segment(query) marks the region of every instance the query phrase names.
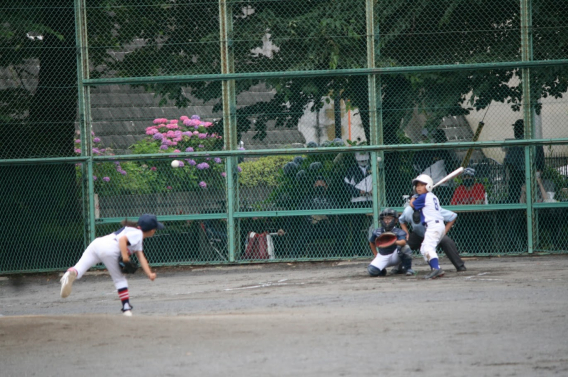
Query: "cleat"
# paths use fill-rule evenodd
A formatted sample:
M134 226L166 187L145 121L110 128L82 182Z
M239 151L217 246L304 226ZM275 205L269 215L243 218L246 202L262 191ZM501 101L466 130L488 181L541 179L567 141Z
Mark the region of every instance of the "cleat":
M458 268L457 267L457 272L463 272L467 271L467 268L463 265L461 266Z
M68 270L63 276L60 281L61 283L61 290L60 295L63 299L64 298L68 297L70 294L72 289L72 285L77 276L76 272L72 270Z
M132 311L130 310L125 310L127 311L123 311L123 315L126 316L131 317L132 315Z
M425 276L425 279L435 279L441 277L446 273L440 268L441 269L433 269L429 274Z
M407 270L405 275L408 276L415 276L416 274L416 273L413 269L409 269Z
M403 271L401 267L400 269L397 265L397 267L393 267L390 271L389 274L392 275L401 274L405 272Z

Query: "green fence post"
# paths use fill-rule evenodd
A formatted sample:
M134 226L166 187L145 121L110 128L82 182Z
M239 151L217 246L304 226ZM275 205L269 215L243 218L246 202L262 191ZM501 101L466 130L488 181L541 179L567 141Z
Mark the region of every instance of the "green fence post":
M75 14L76 45L77 63L78 95L78 103L79 121L81 145L81 155L90 157L87 162L82 164L82 193L85 224L84 242L86 246L95 239L95 212L94 193L93 170L92 147L91 122L90 101L90 87L84 85L84 80L89 78L87 26L85 0L74 0Z
M528 253L532 253L534 249L534 227L538 227L538 223L534 221L537 218L533 206L533 199L532 190L534 182L534 146L524 147L525 155L525 176L527 223L527 239ZM522 62L533 61L532 28L532 13L531 0L521 0L521 46ZM523 113L525 130L524 135L524 139L532 139L534 130L534 119L533 102L531 90L531 71L528 67L522 69L523 103Z
M238 203L238 184L236 172L237 166L237 158L232 156L226 159L227 176L226 185L226 199L228 247L229 253L229 261L234 262L236 253L240 247L238 225L234 216L235 208ZM227 74L234 73L234 60L232 34L233 34L232 17L232 10L225 0L219 0L220 24L221 74ZM224 129L224 145L226 150L235 150L237 145L236 134L236 111L235 80L222 80L223 121Z
M368 74L369 120L370 136L369 145L375 146L384 144L382 132L382 113L381 82L380 75L372 74ZM373 227L377 229L379 218L379 208L383 205L385 201L384 172L379 172L379 165L376 158L380 157L382 162L384 158L384 151L371 151L371 158L373 189L372 193L373 201ZM367 68L375 68L375 56L379 52L375 35L378 35L378 26L375 22L375 18L374 7L375 1L371 0L366 0L366 21L367 43Z

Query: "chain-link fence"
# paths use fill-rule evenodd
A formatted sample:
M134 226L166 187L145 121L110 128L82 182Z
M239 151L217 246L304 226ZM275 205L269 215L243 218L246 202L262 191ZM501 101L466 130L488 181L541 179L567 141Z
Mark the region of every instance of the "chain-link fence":
M379 213L389 206L402 213L412 192L412 178L427 173L436 182L459 166L468 167L468 172L434 189L443 207L459 215L449 235L463 255L568 251L568 102L568 3L551 0L379 2L371 0L241 1L86 0L64 1L17 0L1 6L0 45L0 272L60 270L74 264L92 239L115 231L124 218L134 219L143 213L155 213L167 228L145 242L146 257L154 265L165 265L265 261L370 258L369 235L379 224Z

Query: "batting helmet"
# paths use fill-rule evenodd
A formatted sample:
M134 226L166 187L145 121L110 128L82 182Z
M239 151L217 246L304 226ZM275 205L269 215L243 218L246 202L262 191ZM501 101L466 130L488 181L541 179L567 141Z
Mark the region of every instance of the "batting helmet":
M379 219L382 227L387 231L391 231L394 226L395 225L398 218L398 216L397 211L391 208L385 208L379 215ZM388 216L395 218L391 221L387 223L384 219L384 218Z
M425 174L421 174L412 181L412 185L415 186L417 181L425 184L426 186L426 190L429 192L431 192L433 188L434 183L431 177Z

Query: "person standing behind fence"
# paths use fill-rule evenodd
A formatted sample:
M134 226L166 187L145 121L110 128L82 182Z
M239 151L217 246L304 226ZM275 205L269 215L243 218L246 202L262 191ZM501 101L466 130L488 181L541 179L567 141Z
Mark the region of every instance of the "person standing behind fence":
M484 185L475 181L475 170L469 167L464 170L462 175L463 179L462 184L457 187L451 200L451 205L467 205L484 204L485 200L485 190Z
M516 147L509 148L504 159L504 163L509 172L509 179L508 186L509 190L508 203L519 203L521 198L521 189L525 182L525 165L524 146L514 146ZM535 165L538 177L544 169L545 165L544 151L542 146L537 146L535 149ZM524 139L524 121L520 119L513 124L515 139L520 140Z
M136 254L138 260L143 270L151 281L156 278L156 274L152 272L143 252L143 240L153 236L158 229L163 229L164 225L158 221L155 215L149 214L142 214L136 223L125 219L122 223L123 227L111 234L97 238L89 245L76 265L68 269L61 279L61 297L65 298L70 295L74 281L81 278L87 270L99 263L103 263L109 272L117 290L122 304L122 311L125 316L132 316L132 307L129 302L128 281L119 266L119 256L125 263L129 261L132 254Z

